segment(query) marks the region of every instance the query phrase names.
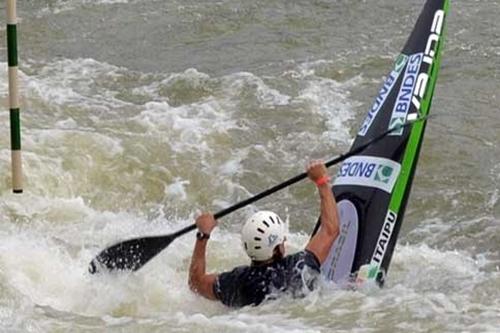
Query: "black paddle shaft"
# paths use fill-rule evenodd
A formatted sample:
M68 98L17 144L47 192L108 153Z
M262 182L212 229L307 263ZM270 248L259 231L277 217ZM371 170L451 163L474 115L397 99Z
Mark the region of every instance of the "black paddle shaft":
M306 178L308 173L304 172L300 174L264 191L251 197L222 210L214 214L215 219L219 219L232 212L280 190L296 183ZM346 153L327 161L325 165L327 168L337 164L351 157L360 153L369 146L379 141L394 131L399 130L412 124L418 121L424 120L427 117L421 117L416 120L407 122L389 129L362 145ZM193 230L194 229L190 229L185 232Z
M172 234L167 235L142 237L120 242L104 250L92 260L89 266L89 272L93 274L99 271L101 266L111 271L116 270L129 270L136 271L165 248L173 241L177 238L197 228L195 223L188 226ZM262 192L254 196L233 205L214 214L214 219L219 219L231 213L232 212L300 181L307 177L307 173L304 172ZM325 163L326 168L343 161L350 157L360 153L369 146L381 140L392 132L408 126L419 121L425 120L428 117L422 117L405 123L387 130L357 148L330 160Z

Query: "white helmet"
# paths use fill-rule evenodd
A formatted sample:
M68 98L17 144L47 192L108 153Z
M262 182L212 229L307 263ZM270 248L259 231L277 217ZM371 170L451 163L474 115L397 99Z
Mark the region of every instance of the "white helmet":
M251 216L246 222L242 230L242 239L244 248L249 257L253 260L258 261L263 261L272 258L273 254L274 248L285 240L285 225L278 215L269 211L259 211Z

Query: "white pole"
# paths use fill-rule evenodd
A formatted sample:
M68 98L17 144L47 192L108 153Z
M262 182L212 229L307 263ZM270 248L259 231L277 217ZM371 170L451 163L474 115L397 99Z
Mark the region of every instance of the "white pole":
M11 138L12 178L12 187L14 193L22 193L22 170L21 147L20 115L18 85L18 65L17 42L17 27L16 4L16 0L7 0L7 41L8 63L9 91L10 128Z

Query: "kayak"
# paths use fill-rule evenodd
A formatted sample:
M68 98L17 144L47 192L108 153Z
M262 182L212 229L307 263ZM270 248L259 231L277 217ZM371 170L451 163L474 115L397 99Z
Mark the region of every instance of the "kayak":
M351 147L351 151L364 144L383 132L415 119L426 119L392 132L385 138L369 146L361 153L346 159L339 168L332 189L337 202L340 224L340 234L332 246L328 257L322 266L322 273L325 278L339 284L355 282L359 285L367 281L375 281L380 287L384 283L410 196L410 192L424 136L425 128L430 109L439 70L445 30L445 24L449 8L449 0L427 0L419 17L401 53L396 58L393 67L385 79L380 90L359 129ZM318 222L315 231L320 227Z

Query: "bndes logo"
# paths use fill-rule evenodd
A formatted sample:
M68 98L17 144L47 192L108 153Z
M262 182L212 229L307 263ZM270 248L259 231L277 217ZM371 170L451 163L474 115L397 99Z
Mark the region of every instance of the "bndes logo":
M377 96L374 103L368 113L357 135L365 136L376 116L384 104L387 98L397 81L400 74L407 63L408 58L405 54L400 54L397 59L394 68L388 76L384 82L382 87Z
M390 129L403 124L406 120L410 107L415 85L421 66L423 55L422 53L418 53L409 56L409 60L402 83L393 108L391 118L389 122L389 129ZM402 135L404 130L405 129L401 128L392 132L388 135Z
M388 159L370 156L354 156L344 161L344 162L340 168L335 181L334 185L354 185L377 188L387 192L391 193L396 182L401 168L400 164Z
M387 184L390 182L392 174L393 174L394 170L392 167L384 165L379 165L374 179L376 180L374 181L379 181L384 183Z

